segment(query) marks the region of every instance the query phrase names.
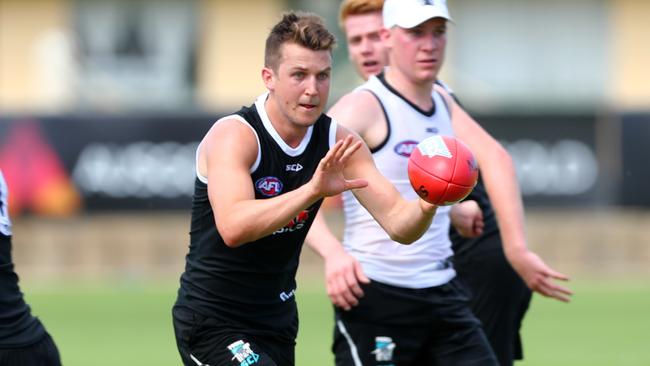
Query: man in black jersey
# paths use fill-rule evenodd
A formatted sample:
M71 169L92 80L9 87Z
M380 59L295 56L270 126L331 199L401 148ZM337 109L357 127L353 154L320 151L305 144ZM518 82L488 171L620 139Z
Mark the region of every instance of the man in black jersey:
M12 240L11 223L8 213L8 189L1 170L0 171L0 366L57 366L61 364L57 347L39 319L33 316L30 311L30 307L26 304L18 284L18 277L15 272L11 254L12 248Z
M298 322L295 299L296 285L295 276L302 244L324 197L351 190L394 240L406 244L417 240L430 225L437 207L418 199L408 201L377 171L367 148L357 136L322 113L326 105L330 86L331 52L335 39L316 15L288 13L271 31L267 39L262 77L268 92L257 98L254 104L216 122L199 145L197 154L195 191L193 200L189 251L176 302L172 312L178 349L185 365L293 365Z
M519 328L530 299L531 293L522 278L526 280L529 286L545 296L551 296L563 301L568 300L568 290L551 284L548 280L553 277L565 278L549 268L532 253L529 259L519 261L521 278L512 268L505 256L498 224L482 180L465 201L453 207L450 213L453 226L450 233L454 255L454 267L460 280L467 285L472 293L470 305L473 311L482 322L484 330L501 366L512 365L514 359L520 359L522 355ZM381 36L383 25L382 16L383 0L344 0L340 6L339 22L346 36L349 58L358 74L365 80L381 72L388 63L388 55L385 43ZM369 281L358 260L340 250L332 250L327 248L341 248L341 243L327 230L323 230L318 218L314 225L316 239L307 241L326 259L326 283L329 296L336 306L347 310L357 305L364 293L362 289ZM385 136L386 132L381 133L381 129L356 130L369 144L371 150L377 146L377 136ZM520 229L510 225L508 238L512 241L518 240ZM455 100L455 96L447 86L438 81L438 88ZM426 5L440 6L440 0L421 4L420 13L427 13ZM384 306L388 298L379 298L379 306ZM412 33L423 32L422 27L416 27ZM409 4L401 3L402 9L408 8ZM457 108L462 109L456 99ZM547 279L540 280L541 275Z

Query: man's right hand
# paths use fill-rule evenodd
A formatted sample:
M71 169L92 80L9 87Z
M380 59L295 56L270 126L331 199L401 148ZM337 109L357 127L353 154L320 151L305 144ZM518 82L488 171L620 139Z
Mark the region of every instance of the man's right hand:
M337 142L321 160L310 182L317 197L326 197L333 196L348 190L366 187L369 183L364 179L358 179L346 180L343 174L343 171L349 159L364 143L360 140L355 140L352 135L348 135L347 137Z
M333 304L345 310L349 310L358 304L358 299L364 295L360 285L369 283L370 281L364 273L358 260L349 254L340 246L338 251L329 254L325 261L325 267L326 285L327 293Z

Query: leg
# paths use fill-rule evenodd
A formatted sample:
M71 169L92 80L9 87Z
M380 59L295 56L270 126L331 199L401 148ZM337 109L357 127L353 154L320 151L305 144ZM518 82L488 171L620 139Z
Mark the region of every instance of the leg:
M521 323L529 304L531 297L531 292L507 261L503 252L499 235L493 235L482 239L475 248L481 248L470 257L457 261L458 276L469 289L472 295L470 306L475 314L483 324L483 328L501 365L502 366L512 366L515 359L522 359L522 349L519 331Z
M240 332L227 329L220 324L214 324L213 319L208 318L184 308L177 307L173 308L174 326L177 344L181 358L185 366L209 366L225 365L240 366L244 365L267 366L287 365L293 366L294 362L293 345L284 344L267 339L246 335Z
M497 366L498 362L484 333L478 320L471 311L469 307L467 294L458 281L455 279L447 284L435 288L435 293L430 293L432 308L436 313L438 319L430 331L430 340L429 345L419 357L417 364L448 366L458 365Z
M48 333L46 332L45 336L38 342L32 345L24 347L11 349L4 349L0 350L0 365L7 366L61 366L60 356L57 348L54 342Z
M373 282L363 286L365 296L361 298L359 304L350 311L344 311L335 307L335 321L334 340L332 348L337 366L382 365L411 365L426 341L430 320L427 304L420 297L417 290L399 288L383 284Z

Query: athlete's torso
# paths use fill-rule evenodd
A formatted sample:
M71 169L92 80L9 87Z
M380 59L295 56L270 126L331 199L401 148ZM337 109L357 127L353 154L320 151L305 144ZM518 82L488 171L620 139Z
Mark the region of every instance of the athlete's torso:
M483 215L484 227L483 234L477 238L467 238L460 235L452 225L450 228L450 238L452 242L452 247L455 259L467 259L472 256L481 255L484 251L491 250L502 250L501 246L495 246L495 244L500 244L500 241L488 240L481 240L494 235L499 235L499 230L495 214L490 201L484 184L479 175L479 180L473 191L463 200L472 200L476 201L481 209ZM448 85L441 81L435 82L446 90L454 99L457 104L462 105L453 91Z
M349 192L344 192L343 197L345 218L344 245L347 251L360 261L367 276L374 280L399 287L418 288L433 287L447 282L456 274L446 261L452 254L448 232L450 224L449 215L449 207L439 207L429 230L417 241L408 246L393 242L380 226ZM432 111L423 111L407 101L396 91L388 86L381 76L373 77L357 89L370 91L377 97L383 108L388 125L388 132L386 140L373 150L373 157L378 168L385 177L389 179L406 199L416 199L417 195L410 185L407 173L407 161L413 148L421 141L433 135L453 135L450 116L443 98L436 92L432 93L434 107Z
M295 277L302 244L321 203L317 202L273 234L235 248L227 247L217 230L207 192L207 179L197 174L193 199L190 248L186 260L186 269L182 277L177 304L189 307L202 314L220 319L227 323L263 333L279 334L288 338L295 337L296 310L294 292L296 288ZM327 152L334 141L336 128L329 117L322 115L297 148L291 148L283 141L272 126L264 109L265 94L250 107L243 108L235 115L224 118L236 118L253 128L258 140L258 159L251 168L251 184L255 185L255 199L265 199L294 190L310 180L320 160ZM218 182L208 182L218 189Z
M14 271L14 266L12 258L11 222L8 213L8 190L2 173L0 170L0 349L27 346L40 340L46 332L40 321L31 315L30 309L24 300L18 284L18 277Z

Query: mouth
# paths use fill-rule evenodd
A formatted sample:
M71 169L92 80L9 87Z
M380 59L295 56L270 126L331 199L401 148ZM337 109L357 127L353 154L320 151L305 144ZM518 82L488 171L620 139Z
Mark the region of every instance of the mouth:
M436 59L422 59L424 60L419 60L418 63L427 66L433 66L437 64L438 62L438 60Z
M368 68L373 68L378 66L380 64L376 61L372 61L366 61L362 63L363 67Z
M299 106L306 109L311 111L317 107L317 104L310 104L300 103Z

